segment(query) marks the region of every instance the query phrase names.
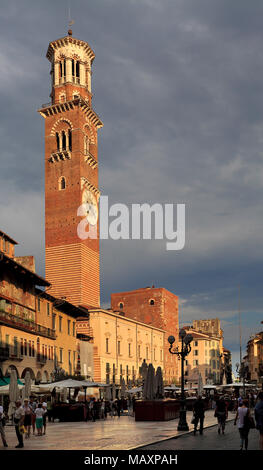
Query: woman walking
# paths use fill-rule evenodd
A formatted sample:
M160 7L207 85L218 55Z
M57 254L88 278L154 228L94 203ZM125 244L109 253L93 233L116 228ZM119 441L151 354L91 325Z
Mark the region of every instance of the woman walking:
M30 400L26 399L24 401L24 406L23 406L25 414L24 423L25 429L26 427L26 432L25 437L28 438L30 437L31 421L33 412L31 406L29 405L29 401Z
M238 428L240 435L241 442L240 446L240 450L243 450L243 446L245 445L245 450L249 449L248 448L248 436L249 432L248 419L250 415L249 407L248 402L247 400L243 400L239 407L238 407L234 423L234 425L238 424Z
M38 432L38 436L42 436L43 422L43 415L45 414L45 410L42 408L42 404L40 403L39 402L38 406L35 411L36 419L36 428Z
M225 430L225 425L228 414L227 413L227 405L223 396L217 401L216 405L215 414L216 418L217 416L218 424L218 434L222 433L221 432L221 430L223 435Z

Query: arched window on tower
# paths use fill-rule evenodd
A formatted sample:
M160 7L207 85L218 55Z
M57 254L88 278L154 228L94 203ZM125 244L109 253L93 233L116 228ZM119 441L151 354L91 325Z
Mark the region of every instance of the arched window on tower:
M80 83L80 61L73 59L72 60L72 78L74 83Z
M65 190L66 188L66 180L64 176L62 176L61 178L60 176L59 183L59 190Z
M56 132L56 138L57 150L60 151L60 137L58 132Z
M59 64L59 82L62 83L65 81L66 77L66 59L62 59Z
M68 136L69 150L72 151L72 132L70 128L68 131Z
M62 131L62 150L67 150L66 134L65 131Z

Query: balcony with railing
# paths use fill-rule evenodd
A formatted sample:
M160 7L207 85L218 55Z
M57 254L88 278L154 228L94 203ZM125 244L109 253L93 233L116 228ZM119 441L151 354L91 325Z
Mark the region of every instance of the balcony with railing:
M56 335L55 331L51 329L38 324L31 320L28 320L12 314L3 310L0 310L0 324L3 324L24 331L37 335L45 337L52 339L56 339Z

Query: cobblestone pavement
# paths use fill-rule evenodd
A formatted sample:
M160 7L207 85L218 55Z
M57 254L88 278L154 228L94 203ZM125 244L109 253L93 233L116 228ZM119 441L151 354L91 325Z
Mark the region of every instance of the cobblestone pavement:
M185 433L177 432L178 419L164 422L135 422L134 417L125 416L110 418L109 416L105 421L87 422L59 423L47 423L47 434L41 437L31 436L30 439L24 439L24 448L28 450L43 450L47 449L52 450L129 450L137 447L144 446L180 435ZM12 449L16 446L17 442L14 426L5 426L7 439L9 447L5 450ZM205 427L210 426L215 424L214 411L210 410L206 412L205 423ZM192 413L188 411L187 418L190 430L194 429L191 423ZM234 415L230 412L229 419L233 419Z
M205 430L203 435L196 434L194 437L193 432L176 439L171 439L158 443L140 448L140 450L154 451L167 450L240 450L240 442L239 433L237 427L233 425L233 421L227 424L225 434L218 435L216 425ZM248 446L248 450L259 450L259 432L256 430L250 430Z

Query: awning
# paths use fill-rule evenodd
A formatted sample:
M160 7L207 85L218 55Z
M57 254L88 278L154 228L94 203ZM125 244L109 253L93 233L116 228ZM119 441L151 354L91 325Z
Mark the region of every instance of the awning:
M0 378L0 387L4 386L9 385L10 381L10 377L2 377L4 378ZM18 378L17 381L18 385L24 385Z

